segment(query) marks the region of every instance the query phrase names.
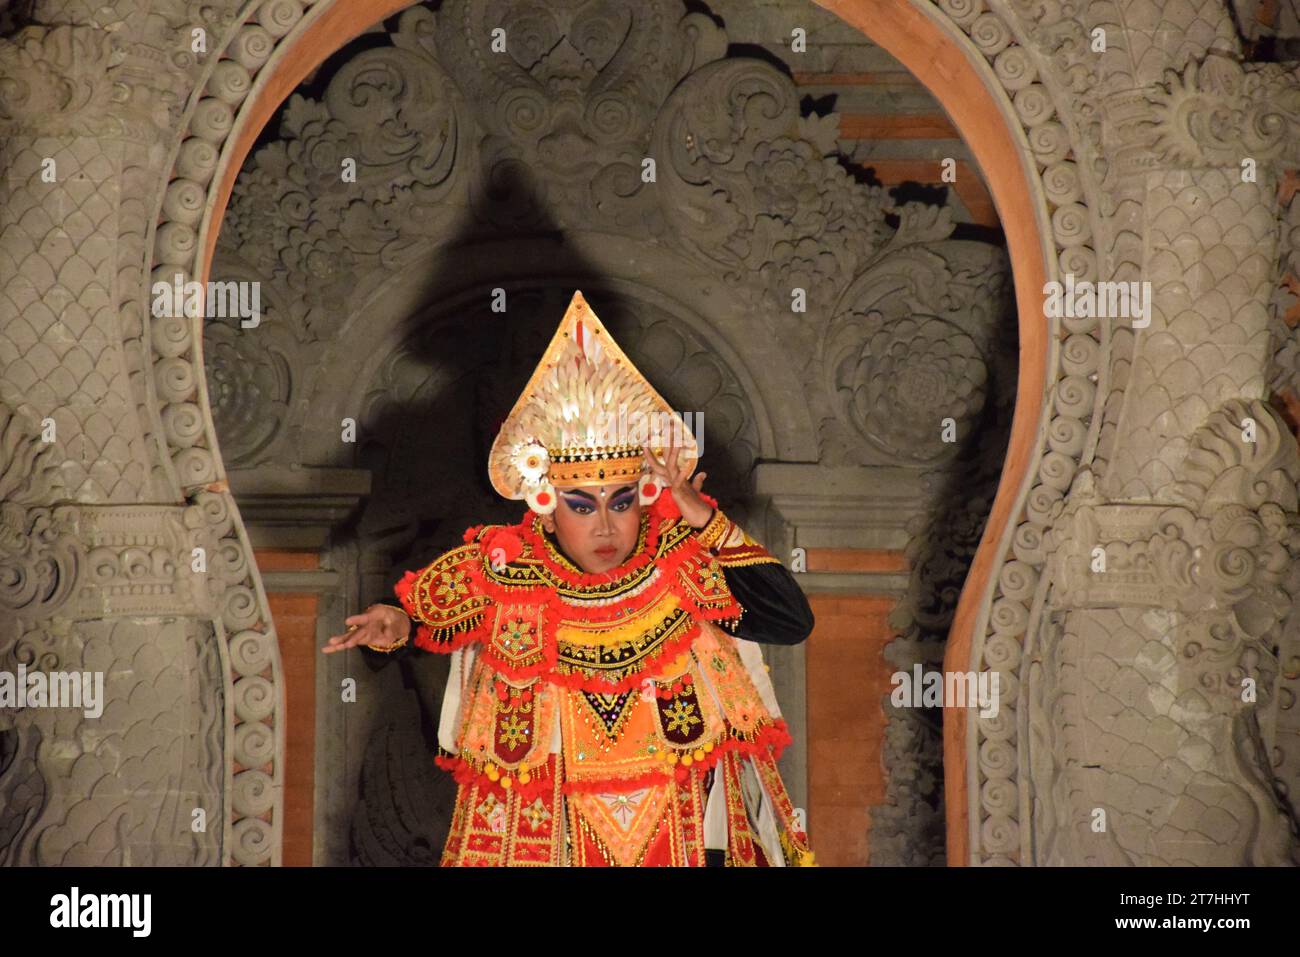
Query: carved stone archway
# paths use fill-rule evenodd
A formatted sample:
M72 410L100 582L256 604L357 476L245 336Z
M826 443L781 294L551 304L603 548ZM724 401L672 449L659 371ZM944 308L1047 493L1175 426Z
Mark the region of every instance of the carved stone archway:
M952 629L947 668L999 671L1011 684L1001 716L969 723L961 711L944 723L949 857L954 864L1113 860L1268 863L1294 856L1297 744L1296 672L1277 666L1296 654L1296 448L1281 417L1265 404L1271 355L1268 306L1279 252L1277 182L1299 159L1298 70L1243 62L1228 10L1219 0L1077 4L1023 0L830 0L825 5L899 58L947 109L977 157L1008 232L1020 314L1021 374L1008 463ZM150 281L206 277L232 183L261 128L290 91L346 40L407 5L403 0L265 0L238 9L205 5L209 56L199 61L167 38L190 29L190 10L166 4L63 11L0 45L5 64L42 82L5 86L0 114L16 132L3 146L12 197L0 226L7 271L3 312L24 317L45 363L57 369L26 404L43 416L59 415L61 460L5 412L13 532L4 542L20 584L9 601L52 642L73 622L93 622L99 645L147 670L159 666L153 642L206 651L192 675L222 701L196 735L222 756L223 780L173 784L225 797L220 857L229 864L280 862L285 735L280 661L264 591L221 461L203 380L199 322L149 316ZM1157 293L1149 331L1110 321L1043 317L1042 283L1064 276L1151 281ZM76 830L78 800L120 801L95 784L115 776L88 758L52 807L41 841L91 857L107 836ZM142 759L117 770L125 788L138 792L186 765L183 757L141 743L175 703L174 679L131 743ZM1109 681L1128 688L1094 741L1069 737L1084 696L1103 705ZM87 363L112 356L110 416L80 388ZM1062 542L1072 535L1099 550L1124 576L1098 582ZM1084 812L1102 800L1116 807L1114 834L1090 838ZM7 405L39 378L30 362L7 366ZM40 186L43 157L72 165L78 175ZM168 619L157 636L119 618L136 609ZM1268 695L1258 706L1227 693L1245 677ZM212 557L205 576L189 569L194 548ZM40 300L57 287L63 317ZM1242 176L1242 157L1258 163L1258 179ZM1234 439L1249 418L1258 440ZM77 262L63 282L49 265ZM1168 797L1172 818L1150 810ZM189 860L206 856L176 841Z
M991 603L990 585L1000 568L996 549L1004 547L1018 504L1026 494L1048 401L1048 369L1055 365L1055 335L1043 322L1037 305L1054 246L1048 225L1051 216L1035 158L1069 151L1064 128L1049 119L1053 110L1028 61L1018 60L1009 27L994 13L952 19L940 8L919 0L826 4L906 64L947 109L976 155L1007 229L1019 307L1021 363L1017 403L1006 467L986 530L967 583L950 640L949 668L966 669L979 613ZM179 161L171 179L171 196L206 181L202 218L172 230L181 234L153 271L168 278L193 251L193 275L206 282L219 226L239 169L262 128L290 91L335 49L373 24L409 5L403 0L360 3L316 3L282 34L269 56L259 56L253 72L232 57L209 79L209 96L196 102L194 135L182 144ZM951 862L970 859L967 835L967 732L964 713L945 729L945 782ZM976 22L986 31L992 24L998 39L986 46L1003 76L967 33ZM232 53L262 34L231 27ZM203 477L210 483L223 482L219 454L214 454ZM1087 215L1082 206L1064 208L1067 225ZM1035 154L1025 134L1037 128L1041 148ZM1007 91L1028 89L1018 111ZM264 609L266 596L254 572L251 582ZM206 433L215 453L216 443L209 416ZM206 158L199 170L192 169L195 155ZM232 499L223 492L229 511L238 514ZM225 104L241 102L237 116Z
M436 8L413 6L340 53L287 103L244 165L229 203L214 260L214 279L260 283L264 321L255 333L218 321L204 327L213 416L236 493L272 497L285 462L325 477L363 466L375 476L362 511L328 533L335 546L321 564L360 587L349 609L391 594L382 570L412 567L456 542L468 523L515 519L480 484L483 445L532 367L518 358L541 353L542 315L561 310L560 289L582 288L622 346L675 407L702 416L710 492L779 551L798 544L815 570L825 547L902 548L908 517L943 497L939 483L974 489L968 461L981 449L976 538L1000 472L1017 375L1005 255L998 247L952 239L944 207L891 204L882 189L853 181L833 135L841 119L801 105L796 83L768 61L732 52L728 28L670 2L649 3L615 25L583 6L540 23L453 0ZM770 663L795 739L782 764L795 800L828 828L864 835L867 803L836 813L825 765L803 763L825 749L802 705L810 697L820 712L863 687L822 674L838 640L862 646L861 616L842 635L821 629L811 682L801 648L774 651ZM406 684L358 687L358 700L388 702L379 712L318 710L329 745L290 758L314 766L316 781L343 781L378 754L412 755L414 767L390 775L417 782L429 773L420 760L419 721L394 709L415 697L434 713L443 676L421 666ZM941 532L942 547L913 572L931 583L917 618L899 623L898 650L937 668L950 615L975 540L954 549ZM356 788L316 788L317 853L341 853L332 820L366 820L360 834L402 834L416 817L389 807L380 789L355 806L334 807ZM890 811L900 826L876 825L902 858L942 859L942 821L903 798ZM921 721L922 746L896 728L880 762L889 774L899 753L924 752L922 779L941 782L941 746ZM898 585L824 572L805 579L816 602ZM270 564L291 518L260 510L253 536ZM321 636L343 630L336 586L322 588ZM479 47L499 23L519 53L501 57ZM285 688L295 715L310 711L311 690L294 677ZM323 701L346 674L335 657L314 684ZM767 464L800 477L780 492L763 484ZM936 413L942 407L960 441L944 442ZM836 468L859 490L850 498L832 487ZM565 90L553 107L537 100L551 82ZM359 445L340 440L340 423L355 421ZM357 178L337 175L341 157L354 158ZM649 183L637 174L646 155L656 164ZM803 317L790 306L794 290L808 301ZM941 800L932 787L917 799L928 806ZM870 700L869 722L888 712ZM879 774L865 755L855 767Z

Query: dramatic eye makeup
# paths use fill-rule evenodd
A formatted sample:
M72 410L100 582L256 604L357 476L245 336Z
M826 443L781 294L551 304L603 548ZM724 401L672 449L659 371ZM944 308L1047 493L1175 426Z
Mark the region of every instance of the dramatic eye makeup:
M596 498L589 493L574 489L562 492L560 498L574 512L581 515L585 515L595 511ZM636 491L636 487L630 485L619 488L610 498L610 508L620 511L624 511L632 504Z

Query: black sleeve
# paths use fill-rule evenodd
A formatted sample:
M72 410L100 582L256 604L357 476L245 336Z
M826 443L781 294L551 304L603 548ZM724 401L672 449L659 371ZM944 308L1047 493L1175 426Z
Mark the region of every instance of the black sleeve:
M762 643L794 645L805 640L813 629L815 620L810 606L793 573L778 561L723 568L724 577L732 593L744 610L739 623L726 629L735 636Z

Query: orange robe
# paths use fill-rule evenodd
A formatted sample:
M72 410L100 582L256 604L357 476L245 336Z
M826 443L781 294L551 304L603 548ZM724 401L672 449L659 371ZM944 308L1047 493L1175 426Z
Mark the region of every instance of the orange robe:
M790 740L757 645L728 633L744 612L729 589L722 569L777 561L718 509L704 530L686 525L665 493L668 503L643 512L639 541L629 560L606 574L584 574L555 547L531 510L517 526L477 526L466 531L465 543L403 578L394 591L416 625L415 646L453 655L440 724L438 764L455 775L459 788L442 865L703 866L706 847L724 852L727 864L779 866L813 864L801 813L792 807L775 762Z

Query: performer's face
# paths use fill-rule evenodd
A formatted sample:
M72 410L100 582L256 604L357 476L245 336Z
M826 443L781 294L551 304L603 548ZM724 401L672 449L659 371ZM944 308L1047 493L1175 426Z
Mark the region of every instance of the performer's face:
M579 489L557 489L559 501L553 513L543 516L543 527L555 534L564 553L590 574L611 569L627 560L638 540L641 511L637 485L633 483L583 487Z

